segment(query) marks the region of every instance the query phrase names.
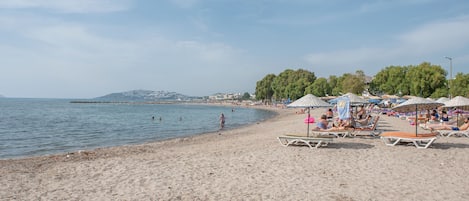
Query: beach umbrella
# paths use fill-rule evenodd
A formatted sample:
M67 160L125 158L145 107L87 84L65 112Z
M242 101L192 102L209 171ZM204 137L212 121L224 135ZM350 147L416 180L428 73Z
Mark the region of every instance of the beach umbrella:
M362 98L355 94L351 93L347 93L343 95L338 98L345 97L347 97L350 105L353 107L355 106L355 112L357 113L358 108L356 106L362 105L369 104L369 102L363 98ZM353 122L353 119L352 120Z
M468 106L469 106L469 99L461 96L457 96L452 99L444 103L444 107L448 107L461 108Z
M417 137L417 129L418 111L435 109L436 108L445 104L439 103L435 101L424 98L418 97L414 97L392 108L394 111L407 113L405 112L411 112L415 111L416 112L415 121L415 133Z
M443 104L445 104L444 107L449 108L463 109L467 109L468 106L469 108L469 99L461 96L457 96L446 102ZM457 113L457 125L459 121L459 113Z
M330 104L311 94L307 94L299 99L287 105L287 107L296 108L307 108L308 112L308 121L310 117L310 109L316 107L331 107L331 105ZM309 121L307 124L307 135L309 138Z
M438 99L437 98L436 102L443 103L444 103L450 100L450 99L446 97L442 97Z
M341 96L344 97L348 97L350 101L350 104L353 106L357 105L361 105L369 103L368 101L360 97L359 96L352 93L348 93Z
M396 99L400 97L396 95L390 95L386 94L381 96L383 97L381 98L386 99Z

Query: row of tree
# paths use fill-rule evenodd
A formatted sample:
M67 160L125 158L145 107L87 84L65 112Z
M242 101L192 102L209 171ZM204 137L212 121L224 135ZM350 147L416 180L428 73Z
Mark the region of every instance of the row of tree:
M401 96L408 95L437 98L451 95L455 96L459 95L468 97L469 93L469 74L457 73L456 77L452 80L446 80L447 72L440 66L431 64L426 61L416 66L411 65L407 66L390 66L383 69L376 74L371 81L367 80L364 72L360 70L355 72L354 74L346 73L341 76L332 75L327 78L317 78L314 73L303 69L295 70L288 69L282 72L278 75L272 74L268 74L261 80L256 83L256 99L265 101L289 99L295 100L305 95L310 93L316 96L321 97L330 95L337 96L350 92L356 94L360 94L367 90L373 95L392 94Z

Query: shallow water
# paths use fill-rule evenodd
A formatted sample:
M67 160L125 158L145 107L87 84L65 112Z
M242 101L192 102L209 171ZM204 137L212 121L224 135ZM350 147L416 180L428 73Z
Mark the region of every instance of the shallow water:
M275 114L270 111L247 108L235 108L233 113L231 107L225 107L201 105L173 104L92 104L72 103L68 100L58 99L5 99L0 99L0 159L34 156L51 154L103 147L142 143L217 131L219 127L219 115L224 112L226 119L225 129L231 129L266 119Z

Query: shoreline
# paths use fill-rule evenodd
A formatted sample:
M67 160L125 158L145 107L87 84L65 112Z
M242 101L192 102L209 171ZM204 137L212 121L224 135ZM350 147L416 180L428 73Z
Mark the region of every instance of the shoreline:
M156 139L148 139L147 141L135 142L127 144L102 146L87 148L82 148L71 150L64 150L53 153L49 153L38 155L33 154L20 156L21 155L0 158L0 160L9 160L24 159L40 157L52 157L55 155L64 155L68 154L75 155L80 152L94 152L95 150L99 150L108 148L124 146L132 146L151 143L172 140L176 140L179 138L189 138L195 136L210 134L219 132L219 130L207 130L205 131L198 131L186 136L172 136L168 138ZM278 115L275 109L270 107L256 106L235 105L227 103L207 103L203 104L195 103L170 103L176 105L180 105L182 106L187 105L216 107L235 108L244 108L256 110L265 110L273 113L267 116L267 118L261 119L233 127L228 127L223 130L229 130L236 129L258 123L259 122L265 121ZM85 104L110 104L110 102L102 102L98 103L94 102L89 102ZM137 103L140 104L149 104L147 103ZM120 102L123 104L128 104L126 103ZM112 102L113 104L118 102ZM163 104L168 104L166 103L160 103ZM81 104L80 102L76 104Z
M277 108L262 106L246 106L226 104L227 103L219 104L191 104L192 105L205 105L209 106L230 107L239 107L255 109L266 110L273 112L273 114L269 118L254 122L234 128L228 128L211 132L197 133L188 136L178 137L174 137L166 139L150 141L141 143L131 144L112 146L101 147L89 149L78 150L70 152L63 152L52 154L41 155L35 156L27 156L11 158L6 158L0 159L0 163L3 161L11 161L34 160L40 160L52 158L56 159L64 156L67 162L73 156L87 157L92 156L102 155L103 154L96 154L96 152L111 152L103 155L107 156L107 157L113 155L112 152L117 149L124 148L128 149L136 148L141 146L157 144L161 144L165 145L173 143L176 143L193 140L204 137L209 137L213 135L220 135L220 133L225 132L233 131L247 127L267 121L275 118L280 115Z
M226 132L231 133L236 132L236 130L245 129L256 124L268 121L275 118L280 115L277 108L261 106L236 106L246 108L266 110L273 112L273 114L269 118L254 122L248 124L233 128L228 128L211 132L197 133L189 136L168 138L168 139L157 140L139 143L113 146L93 148L94 149L78 150L71 152L64 152L53 154L42 155L36 156L27 156L14 158L10 158L0 159L0 163L3 161L12 161L33 160L37 159L40 160L45 159L52 158L56 159L61 157L65 157L66 161L72 156L88 156L97 155L96 152L111 152L103 155L106 156L110 156L114 154L110 154L118 149L123 148L130 150L134 148L136 149L142 146L149 145L153 145L162 144L162 146L168 146L168 144L190 141L201 140L198 138L206 138L213 137L216 135L221 135ZM232 105L225 104L221 105L203 104L193 104L196 105L205 105L212 106L229 107Z
M5 185L0 186L0 197L7 199L30 200L44 199L49 200L65 199L76 200L307 200L314 199L327 200L469 200L469 184L462 175L469 173L469 138L439 138L431 149L417 149L413 146L402 146L390 147L383 144L379 138L336 138L329 146L318 149L310 149L304 146L282 147L275 137L288 133L305 133L304 115L295 114L296 109L274 109L279 112L274 118L244 127L223 131L220 136L218 132L145 144L98 149L95 153L85 151L68 156L60 155L13 160L0 160L0 182ZM416 128L397 118L381 115L380 128L386 131L398 130L411 131ZM316 117L323 113L323 109L314 109L311 114Z

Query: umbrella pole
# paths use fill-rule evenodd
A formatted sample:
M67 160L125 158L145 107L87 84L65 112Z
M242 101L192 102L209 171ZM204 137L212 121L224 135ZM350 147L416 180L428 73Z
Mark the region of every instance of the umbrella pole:
M308 106L308 114L307 119L308 117L307 122L307 137L309 137L309 126L310 122L309 124L310 113L310 109Z
M416 109L415 123L414 127L415 125L415 134L417 138L417 131L418 125L417 127L418 117L418 106L416 103L416 107L415 105Z

